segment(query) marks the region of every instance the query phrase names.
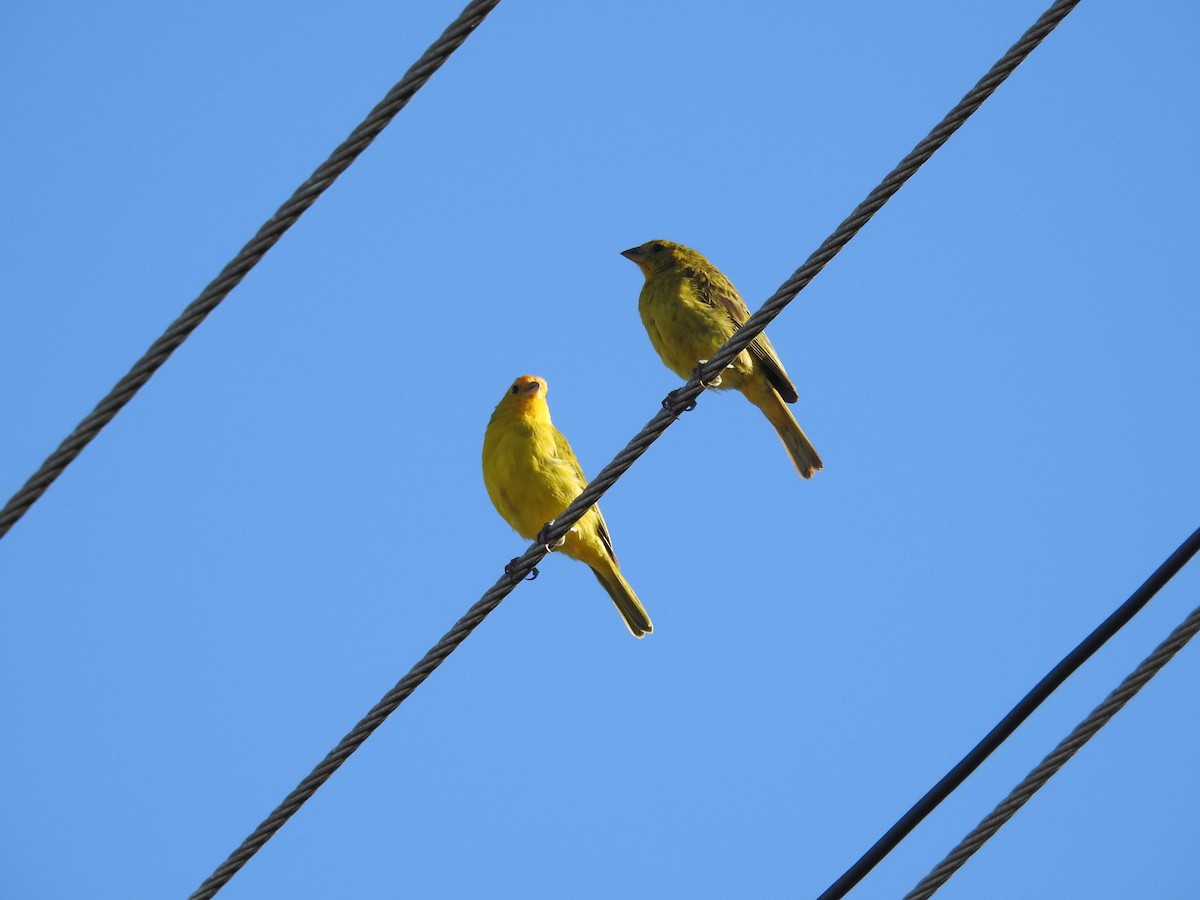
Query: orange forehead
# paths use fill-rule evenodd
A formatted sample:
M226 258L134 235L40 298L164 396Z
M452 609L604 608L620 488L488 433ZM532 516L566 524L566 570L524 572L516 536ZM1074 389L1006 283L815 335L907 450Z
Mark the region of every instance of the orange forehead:
M540 394L544 397L548 387L547 383L544 379L531 375L523 375L515 379L510 389L510 393L522 396L527 396ZM538 390L529 390L532 385L538 385Z

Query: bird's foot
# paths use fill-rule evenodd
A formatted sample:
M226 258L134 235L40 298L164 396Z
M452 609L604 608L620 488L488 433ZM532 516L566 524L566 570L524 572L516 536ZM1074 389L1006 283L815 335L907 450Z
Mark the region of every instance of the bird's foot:
M535 538L536 542L543 545L548 553L553 552L564 544L566 539L566 534L559 538L558 541L551 545L548 538L548 533L554 524L555 520L551 520L544 525Z
M693 370L692 374L692 378L698 381L703 386L710 389L719 387L722 382L722 378L719 373L710 380L706 382L700 378L700 374L702 367L709 361L706 359L701 359ZM725 368L732 368L732 364Z
M661 404L663 409L677 416L682 413L691 411L695 409L697 404L695 399L688 400L681 408L677 409L675 407L678 402L678 398L683 389L681 388L672 391L664 398Z
M519 568L521 558L517 557L512 559L504 568L505 573L511 577L515 577L516 570ZM525 577L520 580L526 580L531 581L536 579L539 574L537 567L532 567Z

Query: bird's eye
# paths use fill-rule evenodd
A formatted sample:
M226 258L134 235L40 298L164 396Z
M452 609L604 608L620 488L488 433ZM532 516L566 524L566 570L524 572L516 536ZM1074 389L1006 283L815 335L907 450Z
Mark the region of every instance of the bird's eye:
M652 245L652 252L658 253L662 252L666 247L661 243L656 242L656 243Z
M511 388L511 393L513 394L517 394L519 389L518 385L514 384Z

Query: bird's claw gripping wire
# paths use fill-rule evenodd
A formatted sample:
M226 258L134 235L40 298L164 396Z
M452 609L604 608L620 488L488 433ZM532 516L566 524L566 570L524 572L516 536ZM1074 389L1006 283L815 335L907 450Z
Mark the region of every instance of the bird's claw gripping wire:
M694 410L697 404L695 398L687 401L682 407L677 410L676 405L679 401L679 394L686 388L680 388L670 392L661 404L663 409L676 416L682 413ZM692 370L691 380L697 381L703 388L710 389L719 387L722 383L722 378L719 373L710 380L706 381L701 378L701 369L709 360L703 359L698 361L698 365ZM725 368L733 368L732 363Z
M515 570L519 567L520 557L512 559L504 568L505 573L511 577L515 577ZM527 574L522 580L532 581L538 577L539 572L536 566L531 568Z
M704 381L700 375L702 367L709 361L706 359L698 360L698 365L692 370L692 378L697 381L704 387L710 389L719 387L722 382L722 378L719 373L708 381ZM732 363L725 368L732 368Z
M679 394L683 391L683 387L670 392L661 403L663 409L676 416L682 413L691 411L695 409L697 404L695 399L690 400L678 410L675 409Z
M552 544L549 541L547 534L554 524L555 520L551 520L544 525L535 538L537 542L545 547L547 553L551 553L564 544L566 539L566 534L559 538L558 541Z

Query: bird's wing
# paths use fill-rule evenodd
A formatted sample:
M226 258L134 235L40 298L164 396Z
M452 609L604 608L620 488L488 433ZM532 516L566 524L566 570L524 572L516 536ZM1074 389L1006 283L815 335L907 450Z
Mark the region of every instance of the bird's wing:
M751 317L748 308L731 282L718 270L693 269L690 275L698 297L708 305L724 310L739 329ZM765 334L761 333L747 346L751 355L759 361L772 384L787 403L794 403L798 398L798 392L788 376L777 354Z
M575 483L573 487L576 495L586 487L587 479L578 460L566 438L556 428L554 431L555 457L567 471L568 475Z
M613 547L611 537L604 519L600 511L598 506L592 508L596 513L599 537L613 562L617 564L617 559Z
M564 436L555 430L555 447L556 455L559 459L576 477L578 486L575 492L576 497L589 483L572 449ZM610 557L616 562L615 553L613 549L611 537L604 519L598 506L592 506L596 515L597 531L602 542Z

